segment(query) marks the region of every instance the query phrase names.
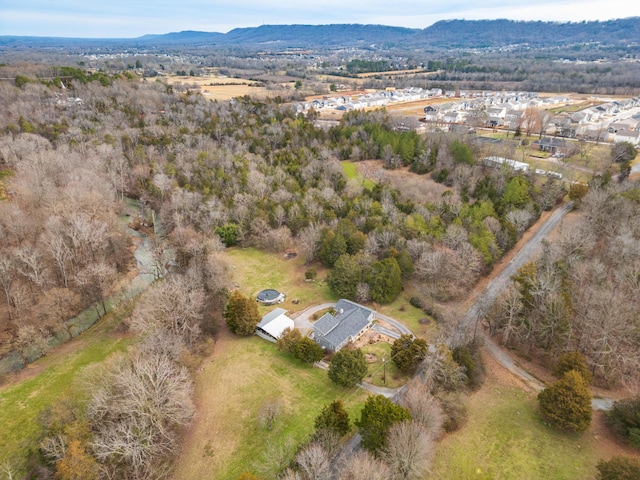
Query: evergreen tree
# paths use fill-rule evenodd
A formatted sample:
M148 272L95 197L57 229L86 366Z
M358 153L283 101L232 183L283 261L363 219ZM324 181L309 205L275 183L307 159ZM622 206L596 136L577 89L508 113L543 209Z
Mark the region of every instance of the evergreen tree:
M575 351L563 354L560 358L553 373L556 378L561 378L566 373L571 370L578 371L588 385L592 380L592 375L587 366L585 357L579 352Z
M585 431L591 423L592 413L591 401L592 397L582 376L574 370L565 373L562 378L541 392L538 396L540 406L543 413L550 421L560 429L574 431Z
M402 292L402 274L396 258L386 258L379 262L375 262L371 267L367 275L367 282L370 286L370 294L373 301L384 304L392 302Z
M415 369L421 361L425 358L428 347L427 343L424 339L416 338L411 335L403 334L396 340L394 342L391 347L391 358L396 366L403 372L407 372Z
M636 458L619 456L615 456L608 461L600 460L596 467L598 471L598 480L636 480L640 479L640 461Z
M382 450L386 445L387 439L387 435L391 426L395 423L412 419L409 411L403 407L395 404L390 400L382 395L375 395L368 398L362 410L360 419L355 423L359 428L359 432L362 438L361 445L372 453L376 453Z
M366 375L368 370L366 361L364 355L360 349L351 350L343 349L333 355L330 364L328 374L329 378L335 383L349 388L354 386L361 382Z
M229 297L227 304L224 310L224 317L229 328L234 334L246 336L253 334L260 319L256 303L245 297L238 290L234 290Z
M329 273L327 277L327 282L329 287L334 294L339 297L351 300L355 300L358 284L362 281L363 273L359 261L359 257L346 254L340 257L336 262L334 267Z
M315 427L317 430L324 429L336 432L342 437L349 431L350 425L349 416L345 409L341 400L337 400L325 406L315 420Z
M324 355L322 348L307 336L301 338L292 345L291 352L298 359L306 363L313 363L322 359Z

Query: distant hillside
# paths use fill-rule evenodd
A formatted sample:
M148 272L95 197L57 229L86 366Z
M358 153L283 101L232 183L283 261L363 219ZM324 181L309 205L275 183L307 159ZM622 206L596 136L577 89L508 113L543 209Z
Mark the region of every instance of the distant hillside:
M254 28L238 28L227 33L221 41L226 44L255 44L282 43L292 47L299 46L303 47L316 46L348 46L379 45L408 40L421 30L408 28L377 25L345 24L334 24L332 25L266 25Z
M527 44L538 47L594 42L611 45L626 45L640 43L640 17L627 18L602 22L575 22L565 23L534 21L515 21L502 19L469 21L465 20L451 20L441 21L417 33L411 41L417 44L426 44L442 47L461 47L470 48L497 47L518 44Z
M248 28L237 28L226 33L186 31L155 35L146 35L132 39L78 39L35 37L0 37L0 45L7 47L30 46L95 46L101 44L115 46L132 46L148 48L171 46L216 46L266 48L277 50L295 47L313 48L343 46L372 47L407 46L417 48L479 48L523 44L539 47L595 42L605 45L624 46L640 44L640 17L631 17L619 20L566 23L534 21L490 20L451 20L441 21L423 30L379 25L343 24L321 25L266 25Z

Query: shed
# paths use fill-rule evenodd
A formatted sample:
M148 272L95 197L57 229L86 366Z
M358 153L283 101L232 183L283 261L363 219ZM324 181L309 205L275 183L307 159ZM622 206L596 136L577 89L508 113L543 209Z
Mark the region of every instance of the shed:
M277 308L263 316L261 321L256 328L256 334L265 339L274 342L278 339L287 328L293 330L295 326L293 320L286 315L287 310L281 308Z

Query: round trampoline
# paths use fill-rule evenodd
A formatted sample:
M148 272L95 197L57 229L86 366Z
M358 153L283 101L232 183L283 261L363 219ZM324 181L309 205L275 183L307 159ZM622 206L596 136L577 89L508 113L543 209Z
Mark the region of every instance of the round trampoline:
M257 301L264 304L271 304L280 303L284 301L284 294L274 289L266 289L261 291L257 295Z

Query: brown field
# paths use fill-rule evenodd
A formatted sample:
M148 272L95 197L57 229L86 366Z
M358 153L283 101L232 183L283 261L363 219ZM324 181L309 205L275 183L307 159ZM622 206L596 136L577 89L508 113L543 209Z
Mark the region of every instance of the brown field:
M238 78L222 76L166 76L165 79L168 84L173 85L182 85L190 87L196 85L205 97L220 101L229 100L236 97L248 95L255 98L260 99L274 97L282 93L280 90L269 90L262 86L255 86L256 82L242 78Z
M415 68L417 69L403 70L396 70L380 72L370 72L357 74L357 78L367 78L379 76L388 76L420 74L429 75L440 73L440 71L432 72L428 72L421 68Z

